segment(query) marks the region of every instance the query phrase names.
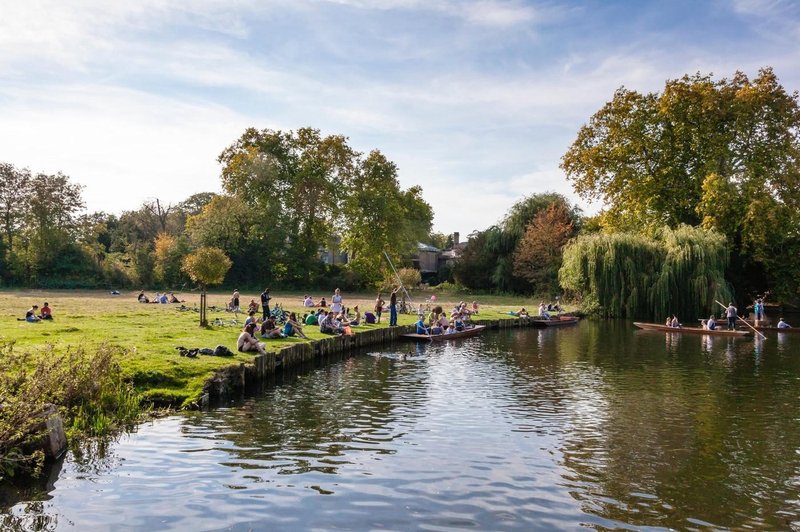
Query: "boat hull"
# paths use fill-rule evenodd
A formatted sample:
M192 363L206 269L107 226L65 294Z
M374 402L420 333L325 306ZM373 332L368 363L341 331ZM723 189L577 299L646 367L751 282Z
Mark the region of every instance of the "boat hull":
M532 326L536 328L543 328L565 326L577 324L579 320L579 318L572 316L562 316L562 317L547 319L538 319L534 318L531 322Z
M479 334L486 329L486 325L477 325L466 329L449 334L444 334L426 335L413 333L409 333L400 335L404 339L420 341L442 341L474 336Z
M783 328L783 329L776 327L759 326L755 329L761 332L772 332L792 334L796 334L800 333L800 328Z
M639 322L634 322L635 327L645 330L651 330L660 331L668 333L685 334L692 334L735 337L745 337L754 335L751 331L742 331L736 330L732 331L723 329L707 330L698 328L684 327L677 328L669 327L665 325Z

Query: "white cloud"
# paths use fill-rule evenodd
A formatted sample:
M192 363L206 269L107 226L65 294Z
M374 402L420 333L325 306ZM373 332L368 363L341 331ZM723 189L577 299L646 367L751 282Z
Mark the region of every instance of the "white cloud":
M247 123L244 118L217 106L176 101L130 90L75 85L41 93L27 93L21 105L2 108L4 126L0 131L0 145L5 147L3 157L19 166L29 166L33 172L54 173L61 170L75 181L86 185L84 194L89 210L104 210L112 212L135 208L146 198L155 197L174 202L181 201L194 192L220 189L216 156L241 133Z

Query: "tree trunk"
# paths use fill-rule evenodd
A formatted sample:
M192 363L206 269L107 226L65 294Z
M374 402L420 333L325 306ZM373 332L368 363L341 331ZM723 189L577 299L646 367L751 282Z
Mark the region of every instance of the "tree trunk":
M206 291L204 287L201 292L200 299L200 326L205 327L208 325L206 313Z

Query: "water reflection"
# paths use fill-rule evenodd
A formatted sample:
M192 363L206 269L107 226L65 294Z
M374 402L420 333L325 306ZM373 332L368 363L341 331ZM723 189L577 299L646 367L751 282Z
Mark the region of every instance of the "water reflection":
M414 529L418 528L541 529L672 527L790 528L797 525L800 490L800 429L793 413L800 407L799 386L798 338L754 342L747 339L637 332L625 322L586 322L568 329L516 330L440 344L398 344L395 349L368 353L288 380L241 404L208 412L177 416L148 425L97 454L106 457L96 462L73 453L45 494L27 496L7 510L5 524L24 523L38 529L278 529Z

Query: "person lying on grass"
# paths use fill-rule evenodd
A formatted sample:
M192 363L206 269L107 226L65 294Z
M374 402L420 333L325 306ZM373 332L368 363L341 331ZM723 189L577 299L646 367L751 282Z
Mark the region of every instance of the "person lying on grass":
M266 352L264 344L258 341L254 335L256 324L254 323L250 323L244 328L237 341L237 347L239 352L257 352L261 354L266 354Z

